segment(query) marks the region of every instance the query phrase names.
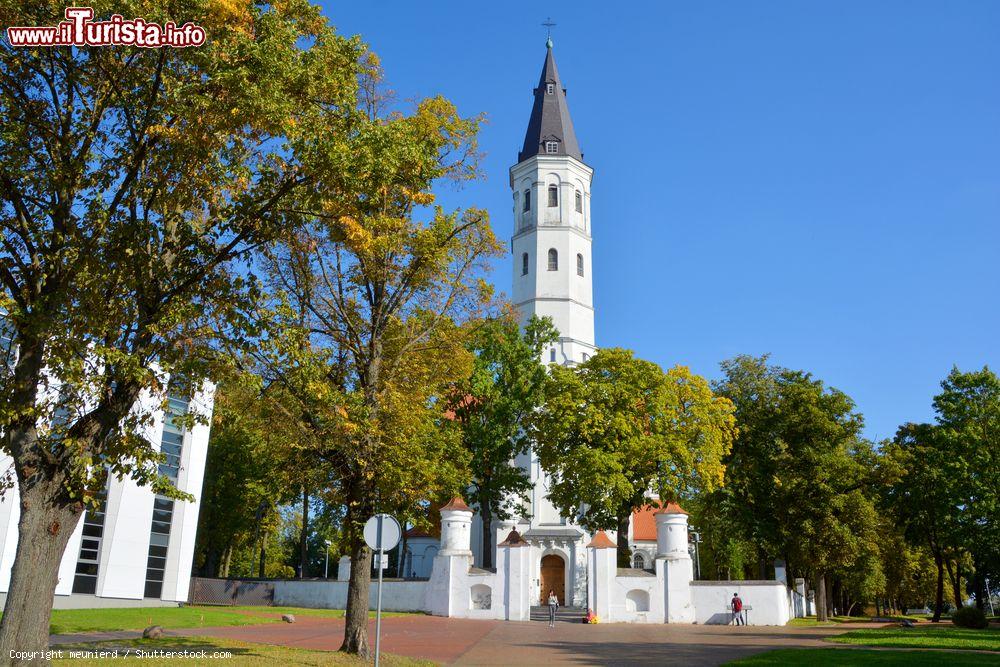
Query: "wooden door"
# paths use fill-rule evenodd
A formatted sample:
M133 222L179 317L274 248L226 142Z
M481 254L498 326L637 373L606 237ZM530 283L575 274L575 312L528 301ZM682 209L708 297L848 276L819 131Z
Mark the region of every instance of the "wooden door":
M549 591L554 590L561 606L565 605L565 561L558 555L551 554L545 556L541 559L540 576L541 584L540 603L547 606Z

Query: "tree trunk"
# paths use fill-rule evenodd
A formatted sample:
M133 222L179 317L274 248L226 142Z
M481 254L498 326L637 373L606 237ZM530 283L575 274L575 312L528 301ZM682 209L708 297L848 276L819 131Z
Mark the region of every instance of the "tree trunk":
M300 537L300 556L299 579L306 578L306 573L308 558L309 511L309 494L307 489L303 484L302 491L302 521Z
M628 504L621 507L617 519L617 566L621 568L632 568L631 555L631 551L628 538L629 533L630 521L632 514L632 505Z
M828 621L827 598L827 588L825 574L821 573L817 575L815 588L816 594L816 604L817 620L823 622Z
M260 545L258 572L258 579L265 579L266 565L266 537L262 537Z
M232 543L230 543L225 550L221 567L219 574L220 578L228 578L230 570L233 547Z
M373 512L371 501L372 496L363 480L356 477L348 482L348 504L344 524L347 529L347 537L351 562L345 618L344 638L340 651L355 655L364 660L368 660L371 655L368 639L368 619L372 562L372 552L364 542L361 526Z
M352 540L351 553L351 564L345 620L345 635L340 651L353 654L364 660L368 660L372 656L368 641L369 594L372 562L372 553L359 534Z
M63 491L61 481L51 479L24 484L24 476L19 474L20 516L18 524L18 542L0 628L0 654L6 658L4 664L14 665L29 664L49 664L48 660L6 660L13 651L25 652L46 651L49 646L49 626L55 588L58 583L58 570L69 539L82 515L82 508L67 504L61 498Z
M985 612L987 607L987 601L986 578L984 574L986 570L985 566L979 558L974 560L975 572L974 576L972 580L973 584L973 590L976 602L976 607Z
M961 565L956 561L954 570L952 567L952 563L951 559L946 559L945 563L951 584L954 604L958 608L963 607L963 602L961 592L961 577L962 579Z
M939 550L935 548L934 553L935 562L937 570L937 576L935 600L935 607L932 622L939 623L943 610L944 584L944 569L943 558Z
M480 512L482 527L482 567L485 569L491 569L493 565L492 530L492 519L491 504L487 501L480 502Z

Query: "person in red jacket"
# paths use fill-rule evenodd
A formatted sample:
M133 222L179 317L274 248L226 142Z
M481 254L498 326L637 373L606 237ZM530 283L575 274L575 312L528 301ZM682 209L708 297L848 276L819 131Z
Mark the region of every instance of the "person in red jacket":
M736 625L746 625L746 622L742 614L743 602L736 592L735 592L731 601L731 606L733 615L733 619Z

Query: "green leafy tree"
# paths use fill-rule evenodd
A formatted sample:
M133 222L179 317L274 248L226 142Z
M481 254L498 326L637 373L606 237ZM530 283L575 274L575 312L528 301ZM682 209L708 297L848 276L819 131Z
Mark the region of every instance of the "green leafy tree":
M630 566L630 552L626 538L632 511L652 502L648 495L655 492L662 500L680 500L720 485L723 475L722 457L729 451L735 430L731 401L713 394L706 380L677 365L665 373L656 364L635 358L630 351L609 347L574 368L552 366L543 406L533 415L531 432L543 467L551 477L548 496L564 516L577 517L588 530L617 529L619 566Z
M235 262L294 223L290 201L322 172L329 181L336 172L357 110L357 80L362 71L360 41L338 37L313 6L302 0L270 4L239 0L209 3L186 0L170 3L99 0L91 4L99 18L118 13L154 21L193 21L207 28L208 42L201 48L15 48L0 42L0 228L0 306L17 350L11 364L0 367L0 448L13 459L21 510L18 545L0 629L0 653L47 649L50 612L59 564L68 539L107 474L132 477L159 493L182 497L157 471L158 455L141 435L153 410L135 409L143 391L163 399L165 376L197 378L205 371L199 363L212 335L209 320L231 321L232 309L245 299L249 283ZM53 25L63 18L64 3L5 2L0 7L2 25Z
M469 345L474 357L471 376L457 385L450 407L461 429L463 444L470 453L472 481L466 492L467 499L477 507L482 521L482 549L483 567L492 567L492 521L509 519L519 507L531 485L526 470L516 464L515 459L526 451L530 443L525 428L528 417L541 405L547 371L540 361L543 350L558 339L558 335L549 318L541 319L534 317L527 323L523 335L512 313L499 318L488 320L477 328Z
M933 400L937 418L938 442L949 461L948 471L952 471L951 502L960 509L956 514L959 539L972 558L975 574L972 582L977 606L983 610L987 597L986 578L1000 578L1000 493L1000 377L987 367L977 371L963 372L955 367L941 384L942 390Z
M825 619L833 600L828 603L828 574L867 594L879 587L880 578L874 567L878 562L875 529L877 516L873 503L871 459L871 446L859 437L863 421L849 397L804 373L770 365L766 357L741 356L722 364L724 376L714 389L734 402L739 433L726 460L726 487L713 495L721 517L731 517L734 527L753 543L761 564L775 555L784 558L796 573L815 580L818 614Z
M943 612L945 567L956 552L958 534L959 508L952 498L955 481L954 459L942 444L940 431L931 424L911 424L901 426L892 442L884 448L882 465L886 471L885 505L903 531L910 544L927 546L937 569L933 621L938 622Z

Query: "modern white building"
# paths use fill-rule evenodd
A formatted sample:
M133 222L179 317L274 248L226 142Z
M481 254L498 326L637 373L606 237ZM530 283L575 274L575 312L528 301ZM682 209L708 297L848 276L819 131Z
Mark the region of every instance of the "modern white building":
M187 600L198 520L199 504L207 453L214 387L207 386L192 396L186 394L169 394L166 411L159 408L160 401L144 398L147 409L156 406L147 437L155 449L166 455L159 471L174 482L177 488L194 496L195 502L172 500L153 493L148 487L141 487L129 478L118 480L111 476L96 508L88 510L72 534L61 562L54 603L54 608L79 608L174 605ZM17 546L19 509L16 485L0 498L0 604L4 603ZM192 413L203 416L190 429L174 417ZM9 469L13 462L7 455L0 455L0 471Z

